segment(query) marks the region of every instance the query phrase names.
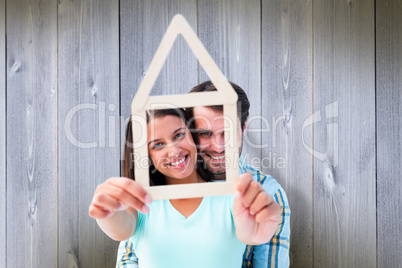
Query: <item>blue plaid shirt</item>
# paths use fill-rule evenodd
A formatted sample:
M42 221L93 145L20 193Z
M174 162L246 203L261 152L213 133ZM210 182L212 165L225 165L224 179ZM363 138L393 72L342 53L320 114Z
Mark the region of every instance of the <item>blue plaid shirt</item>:
M289 267L289 248L290 226L290 210L285 192L279 184L272 176L266 175L246 164L240 155L239 164L240 173L250 173L256 181L260 182L265 190L274 197L275 201L281 206L281 220L277 230L271 240L266 244L255 246L247 246L243 256L243 263L242 267L264 268L268 267L277 268ZM138 259L133 251L132 239L128 239L128 240L120 242L117 259L116 268L138 268Z

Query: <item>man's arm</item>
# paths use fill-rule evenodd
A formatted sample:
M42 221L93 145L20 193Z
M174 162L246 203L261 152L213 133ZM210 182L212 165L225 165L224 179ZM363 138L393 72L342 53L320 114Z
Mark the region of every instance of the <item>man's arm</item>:
M236 230L236 235L239 241L245 244L254 245L258 245L266 243L272 238L276 231L281 218L281 209L277 202L274 200L273 196L266 192L259 182L254 181L252 175L249 173L244 173L239 176L235 186L236 192L233 207L233 219Z
M252 257L253 267L256 268L278 267L280 268L289 267L289 248L290 226L290 210L285 192L281 189L278 189L274 196L275 201L280 205L281 209L281 219L277 229L273 237L267 244L252 247Z
M120 242L118 250L117 262L116 263L116 268L138 268L138 259L133 251L133 245L131 239L128 239L128 240Z
M243 172L252 172L255 180L261 183L264 189L273 196L275 200L281 207L281 218L277 229L271 240L267 243L262 245L254 246L249 245L247 246L243 256L243 268L248 267L266 268L267 267L289 267L289 248L290 226L290 209L286 194L283 189L275 179L271 176L263 174L259 171L250 167L243 163L244 168Z

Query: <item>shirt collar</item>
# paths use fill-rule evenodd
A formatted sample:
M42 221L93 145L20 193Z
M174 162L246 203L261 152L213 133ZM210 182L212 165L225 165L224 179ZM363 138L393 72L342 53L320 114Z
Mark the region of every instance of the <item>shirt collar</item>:
M239 170L240 174L241 174L245 173L246 165L246 164L241 154L239 157Z

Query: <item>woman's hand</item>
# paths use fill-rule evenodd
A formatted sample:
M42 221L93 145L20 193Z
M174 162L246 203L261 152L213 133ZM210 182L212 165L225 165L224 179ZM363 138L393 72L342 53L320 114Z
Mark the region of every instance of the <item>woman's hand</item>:
M145 205L151 202L151 198L146 192L143 187L133 180L121 177L112 177L102 184L98 185L89 208L89 215L97 220L99 227L111 238L115 240L122 241L127 239L133 235L135 231L137 223L138 215L137 211L141 211L143 213L149 213L149 208Z
M281 207L274 201L273 197L264 190L259 182L254 181L251 174L245 173L240 176L236 184L236 191L233 212L234 221L236 228L236 235L241 242L250 245L257 245L267 243L272 237L276 230L280 220Z
M101 219L112 216L117 211L125 210L130 207L143 213L149 213L149 208L145 205L151 202L151 198L146 192L143 187L133 180L121 177L112 177L105 182L99 185L96 190L89 209L89 215L94 218Z

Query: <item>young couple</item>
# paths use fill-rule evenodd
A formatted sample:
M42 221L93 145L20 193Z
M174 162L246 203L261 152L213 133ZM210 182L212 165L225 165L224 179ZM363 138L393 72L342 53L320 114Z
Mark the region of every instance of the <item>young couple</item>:
M241 175L236 185L236 195L172 200L162 200L152 201L143 188L134 181L134 173L129 162L132 149L127 145L132 139L130 122L126 132L125 157L122 178L111 178L97 187L88 213L96 219L101 229L112 239L123 241L120 245L117 267L159 267L242 267L289 267L289 209L284 191L272 177L266 176L246 165L240 156L240 169ZM148 148L151 161L150 176L152 184L205 183L214 180L224 179L225 173L223 115L222 107L196 107L187 111L181 109L159 110L148 115ZM247 97L241 88L232 84L239 96L239 119L243 136L246 127L249 105ZM209 81L196 86L191 92L211 91L216 90L213 84ZM194 140L198 145L199 155Z

